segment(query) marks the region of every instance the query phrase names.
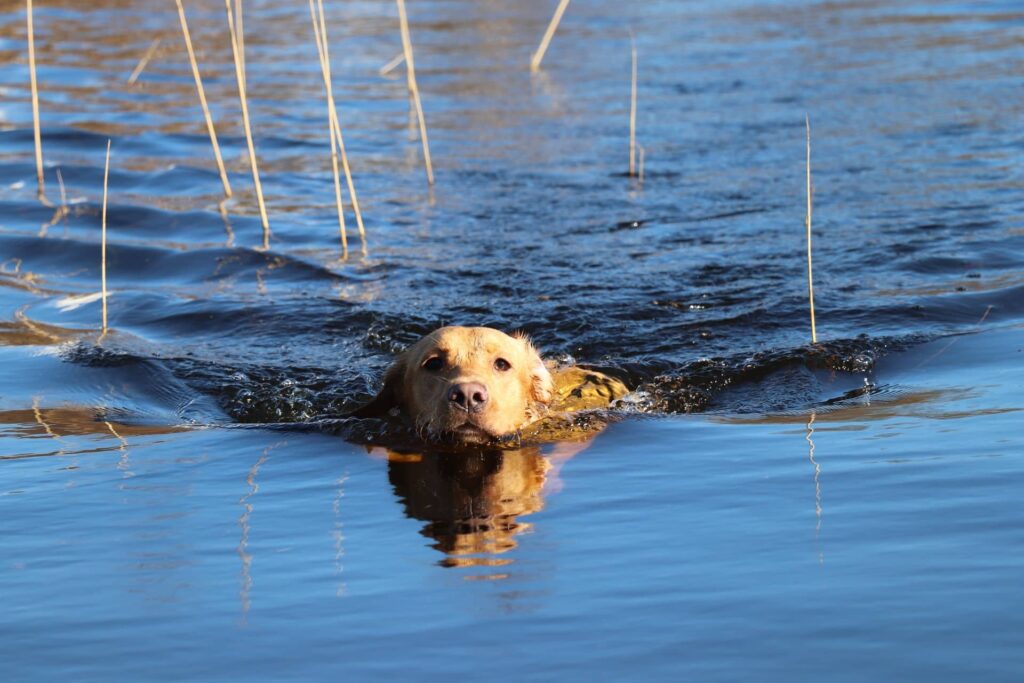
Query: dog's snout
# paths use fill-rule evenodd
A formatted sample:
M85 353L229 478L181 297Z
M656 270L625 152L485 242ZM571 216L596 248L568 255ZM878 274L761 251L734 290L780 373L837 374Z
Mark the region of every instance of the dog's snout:
M471 382L457 384L452 387L449 392L448 397L450 403L459 408L471 412L477 412L483 409L488 400L488 393L486 387L479 383Z

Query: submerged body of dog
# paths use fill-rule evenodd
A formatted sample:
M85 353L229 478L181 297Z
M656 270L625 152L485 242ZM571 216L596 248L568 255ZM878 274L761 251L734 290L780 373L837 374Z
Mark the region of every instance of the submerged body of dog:
M484 443L502 440L520 433L549 415L589 409L605 408L629 392L622 382L602 374L573 367L559 369L547 367L532 344L524 336L514 336L486 327L443 327L426 336L401 355L386 374L383 388L373 401L355 413L361 417L384 415L396 409L410 421L419 434L432 440L448 440L466 443Z

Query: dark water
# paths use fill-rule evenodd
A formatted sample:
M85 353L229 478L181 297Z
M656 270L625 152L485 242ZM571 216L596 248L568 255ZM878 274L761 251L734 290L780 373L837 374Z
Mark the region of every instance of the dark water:
M369 257L340 262L322 87L305 3L246 2L245 27L251 112L273 237L263 252L221 3L185 3L236 197L224 203L171 2L38 2L35 14L47 196L59 205L57 170L66 186L67 217L37 202L23 5L0 1L0 355L0 563L0 668L8 679L425 677L730 679L1017 679L1022 669L1022 370L1024 347L1024 138L1021 134L1024 12L1016 2L572 2L538 74L527 63L556 3L410 0L409 17L438 183L428 190L401 68L385 78L377 70L402 49L392 2L328 2L335 89L368 233ZM559 443L520 451L391 457L318 429L370 395L394 352L446 322L528 330L548 357L591 364L623 377L636 390L585 450ZM817 346L810 346L804 256L804 113L813 125ZM110 334L99 341L100 202L106 139L113 139L109 215ZM631 28L639 55L638 139L645 151L644 182L626 177ZM156 54L133 86L125 80L156 38Z

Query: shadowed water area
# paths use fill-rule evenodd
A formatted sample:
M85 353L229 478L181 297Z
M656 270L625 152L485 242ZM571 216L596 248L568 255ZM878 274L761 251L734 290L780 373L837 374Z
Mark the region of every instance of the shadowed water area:
M410 29L437 179L429 189L403 68L378 72L402 50L395 4L387 1L327 2L334 90L369 242L364 259L351 210L346 215L351 256L342 262L328 142L327 107L306 3L245 2L244 23L248 100L272 234L266 252L248 162L223 3L205 0L184 3L235 197L224 201L172 1L38 2L34 19L47 206L37 201L24 3L0 1L0 431L0 595L0 672L13 679L429 678L730 680L1017 679L1021 670L1024 443L1024 136L1024 11L1014 2L571 2L539 72L528 67L555 1L409 0ZM443 323L525 330L548 359L594 367L623 380L634 391L600 419L611 424L590 440L458 452L386 451L379 424L342 417L371 396L396 353ZM810 344L805 252L805 113L811 117L817 345ZM112 140L108 218L109 333L100 338L100 207L107 138ZM638 51L638 141L644 151L644 180L627 176L631 29ZM148 50L152 56L133 84L127 80Z

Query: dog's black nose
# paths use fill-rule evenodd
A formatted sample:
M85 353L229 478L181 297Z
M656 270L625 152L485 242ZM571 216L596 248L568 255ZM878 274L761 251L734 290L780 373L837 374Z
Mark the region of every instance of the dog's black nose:
M488 400L488 393L486 387L479 383L470 382L453 385L448 395L449 402L462 409L471 412L478 412L483 409Z

